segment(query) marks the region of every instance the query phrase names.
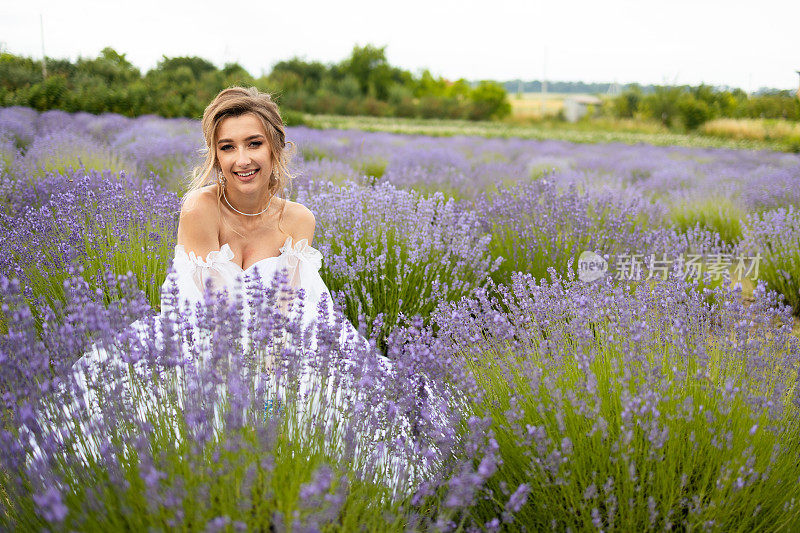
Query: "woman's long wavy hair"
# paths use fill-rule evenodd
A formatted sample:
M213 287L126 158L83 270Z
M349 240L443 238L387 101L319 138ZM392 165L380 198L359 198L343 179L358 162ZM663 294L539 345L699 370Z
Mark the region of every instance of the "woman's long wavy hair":
M256 88L231 87L221 91L205 109L202 120L202 128L206 147L202 151L205 155L204 162L193 170L187 193L219 181L222 175L220 165L216 155L216 145L219 126L224 119L249 114L255 115L262 123L267 133L267 140L272 158L273 172L270 178L269 193L284 199L290 190L293 177L289 172L288 165L294 150L294 143L285 141L285 131L278 107L269 94L261 92ZM221 186L218 190L218 198L221 199Z

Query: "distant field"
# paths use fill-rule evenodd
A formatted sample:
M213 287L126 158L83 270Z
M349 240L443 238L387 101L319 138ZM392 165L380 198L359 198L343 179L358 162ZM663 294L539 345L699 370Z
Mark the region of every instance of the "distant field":
M563 107L565 98L569 96L588 96L588 94L568 93L535 93L509 94L509 99L512 106L512 117L519 118L534 118L539 119L543 117L555 117Z
M711 147L783 151L788 149L785 143L773 140L736 139L702 135L672 133L655 125L633 121L596 121L572 124L558 121L547 121L536 123L523 123L488 121L444 120L327 115L306 115L306 124L319 129L346 129L440 136L451 136L462 135L488 137L516 137L530 139L556 139L579 143L598 143L619 142L629 144L642 143L661 146Z

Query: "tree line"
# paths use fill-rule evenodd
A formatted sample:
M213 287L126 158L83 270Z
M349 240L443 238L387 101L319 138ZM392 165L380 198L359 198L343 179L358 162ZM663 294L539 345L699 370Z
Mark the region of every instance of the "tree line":
M166 117L200 117L209 101L223 88L234 85L250 85L273 94L284 110L289 122L301 120L299 113L389 116L430 118L460 118L478 120L503 118L512 111L503 85L490 81L471 83L463 79L452 81L432 75L427 69L418 75L388 64L383 46L354 46L350 56L339 63L329 64L295 58L276 63L269 74L256 78L237 63L227 63L221 68L200 57L163 57L155 67L144 74L121 54L107 46L96 58L80 58L76 60L45 58L45 77L41 60L5 53L0 54L0 106L27 106L40 110L57 109L95 113L113 112L128 116L155 114Z
M758 94L750 95L740 89L719 89L703 84L698 86L658 86L648 93L636 85L630 86L606 104L606 111L620 118L642 118L658 120L668 127L681 127L692 131L711 119L721 118L755 118L800 120L800 100L792 91L784 90L763 91Z

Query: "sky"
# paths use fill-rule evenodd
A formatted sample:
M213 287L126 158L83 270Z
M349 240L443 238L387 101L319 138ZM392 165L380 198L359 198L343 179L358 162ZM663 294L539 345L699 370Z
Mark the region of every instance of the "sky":
M407 0L400 2L379 2L372 0L304 1L196 1L32 0L17 2L5 0L0 4L0 45L4 51L35 58L42 58L42 29L46 56L61 58L93 57L109 45L145 72L165 56L200 56L220 66L236 60L257 78L279 60L297 57L334 64L349 56L354 44L384 46L390 64L418 73L425 69L449 79L537 80L658 84L723 85L754 91L761 87L798 89L800 62L800 0L672 0L609 0L537 1Z

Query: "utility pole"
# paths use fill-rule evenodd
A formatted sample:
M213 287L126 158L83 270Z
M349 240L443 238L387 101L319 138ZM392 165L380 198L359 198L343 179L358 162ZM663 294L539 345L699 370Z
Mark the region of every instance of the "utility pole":
M40 12L40 29L41 35L42 57L42 71L43 79L46 79L47 75L46 66L46 59L44 43L43 19L42 14Z

